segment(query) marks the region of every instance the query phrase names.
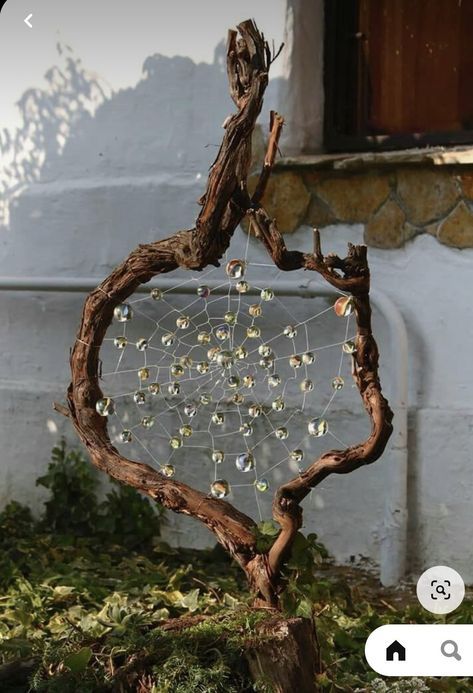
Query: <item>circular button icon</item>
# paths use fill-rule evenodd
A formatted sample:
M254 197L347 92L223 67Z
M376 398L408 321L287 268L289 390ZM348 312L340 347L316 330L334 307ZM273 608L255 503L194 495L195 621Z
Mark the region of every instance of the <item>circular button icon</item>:
M451 612L457 608L463 601L465 593L465 586L462 577L453 569L447 566L435 566L425 571L420 577L417 583L417 596L419 601L424 608L434 614L446 614Z

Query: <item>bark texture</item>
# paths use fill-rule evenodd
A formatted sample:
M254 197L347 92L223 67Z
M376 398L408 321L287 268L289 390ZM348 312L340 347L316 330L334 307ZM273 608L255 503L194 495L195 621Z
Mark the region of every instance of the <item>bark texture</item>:
M295 535L302 523L301 500L330 473L347 473L380 457L392 431L392 413L382 393L378 375L378 351L371 329L371 312L369 298L369 272L365 246L350 246L346 258L322 254L318 232L313 254L287 250L274 220L270 219L260 204L277 151L283 120L277 113L271 115L269 144L260 178L253 199L249 197L246 184L251 155L251 137L261 106L273 57L263 36L252 21L245 21L228 34L227 65L230 93L238 110L224 122L224 136L216 159L210 170L206 191L200 201L202 208L194 227L157 242L138 246L85 300L80 327L70 356L71 380L67 395L68 410L58 405L58 410L69 416L94 465L122 483L131 485L174 512L191 515L205 524L245 571L257 605L277 607L282 586L281 569L289 555ZM245 214L249 216L255 232L278 267L288 271L302 268L319 273L334 287L351 295L357 324L356 351L353 357L353 375L372 425L372 432L367 440L343 450L329 450L300 475L279 488L274 496L273 513L282 530L269 552L260 554L256 548L254 521L227 502L215 499L176 480L165 477L148 465L125 458L113 445L108 435L106 418L97 414L95 404L102 396L100 385L99 351L115 307L126 300L139 286L157 275L181 268L200 270L211 264L216 266L229 244L234 230Z

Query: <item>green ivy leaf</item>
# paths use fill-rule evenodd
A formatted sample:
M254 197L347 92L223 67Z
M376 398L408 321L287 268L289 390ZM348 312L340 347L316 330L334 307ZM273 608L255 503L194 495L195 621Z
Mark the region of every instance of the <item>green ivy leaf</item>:
M88 647L83 647L77 653L72 653L65 658L63 663L74 673L80 673L84 672L92 656L92 650Z

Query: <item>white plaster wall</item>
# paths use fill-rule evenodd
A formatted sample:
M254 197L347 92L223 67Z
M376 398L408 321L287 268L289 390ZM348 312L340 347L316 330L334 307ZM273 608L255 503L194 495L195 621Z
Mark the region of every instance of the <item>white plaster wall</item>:
M195 202L204 188L206 174L221 137L220 125L232 106L226 94L226 79L218 56L214 64L194 64L189 58L153 56L146 61L144 78L135 85L112 96L97 112L74 123L62 154L49 156L38 180L25 188L12 205L9 227L0 229L1 275L62 276L103 276L138 243L156 239L191 225L199 209ZM409 552L412 570L436 563L448 563L473 582L473 562L469 528L473 521L471 438L473 407L471 403L472 361L471 284L473 252L446 249L429 236L420 236L400 251L369 250L374 285L385 291L400 308L408 325L410 343ZM3 442L0 460L0 506L12 497L39 507L42 497L33 481L47 464L50 449L62 431L74 442L69 425L51 411L51 401L61 399L68 382L68 351L80 316L81 298L77 295L3 294L0 304L0 434ZM378 562L387 484L386 470L395 458L388 451L381 462L350 475L330 478L306 502L305 529L318 532L338 561L362 555ZM171 517L169 532L177 542L202 545L213 542L212 537L190 520ZM349 442L366 434L366 421L354 398L337 415ZM343 252L347 241L362 241L362 227L327 228L323 235L324 249ZM375 326L382 353L381 371L386 394L397 374L390 371L390 349L383 320L375 314ZM312 240L307 228L287 239L288 246L311 248ZM233 252L240 253L245 236L237 231ZM265 257L261 249L252 241L252 258ZM276 85L271 86L265 110L274 102ZM269 497L263 508L269 516ZM244 509L254 511L253 500Z

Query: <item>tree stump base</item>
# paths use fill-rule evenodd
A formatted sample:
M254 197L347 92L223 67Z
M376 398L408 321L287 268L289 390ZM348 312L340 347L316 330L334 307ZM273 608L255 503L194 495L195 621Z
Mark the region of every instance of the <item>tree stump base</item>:
M275 693L315 693L319 690L316 684L316 676L320 671L320 658L314 623L308 618L295 618L285 619L280 616L263 622L258 626L256 634L256 642L248 643L246 656L252 680L256 683L264 683Z

